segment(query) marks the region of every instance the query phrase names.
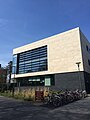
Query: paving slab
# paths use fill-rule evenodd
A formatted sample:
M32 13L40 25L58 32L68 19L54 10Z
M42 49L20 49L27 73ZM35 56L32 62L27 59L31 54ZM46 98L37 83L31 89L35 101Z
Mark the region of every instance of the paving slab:
M61 107L55 108L54 108L47 106L43 105L43 103L34 103L18 100L11 98L4 97L0 96L0 120L90 120L90 97L88 97L84 99L77 101Z

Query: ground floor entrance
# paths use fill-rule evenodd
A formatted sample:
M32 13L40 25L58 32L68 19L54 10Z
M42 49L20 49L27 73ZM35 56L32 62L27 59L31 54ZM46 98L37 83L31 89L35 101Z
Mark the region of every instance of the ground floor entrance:
M16 79L17 83L17 86L23 87L24 86L30 86L32 87L37 86L48 87L52 90L59 90L57 91L64 90L73 90L77 89L82 90L86 90L87 93L90 93L90 74L83 71L81 71L77 72L79 71L75 72L61 73L59 73L48 75L44 75L36 76L28 77L18 78ZM37 92L36 94L38 94Z
M29 77L19 78L16 80L18 85L21 86L50 86L55 85L55 82L54 75L43 75L41 76L37 76Z

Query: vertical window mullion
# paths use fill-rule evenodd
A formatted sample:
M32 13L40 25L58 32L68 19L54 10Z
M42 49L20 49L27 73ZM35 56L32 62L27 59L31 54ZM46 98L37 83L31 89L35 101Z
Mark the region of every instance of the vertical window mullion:
M24 73L29 72L31 72L29 71L29 69L32 70L32 69L35 71L31 71L32 72L38 71L42 71L47 70L47 63L48 65L47 61L46 61L47 62L43 64L43 62L41 66L40 64L43 59L44 60L45 60L45 56L46 56L46 60L47 60L47 50L47 46L43 46L39 48L38 48L25 52L19 54L19 64L20 62L19 67L21 69L18 69L24 72ZM31 66L30 64L29 60L30 61L31 59ZM23 65L23 69L22 67ZM36 67L37 66L39 67ZM34 69L35 67L35 70Z

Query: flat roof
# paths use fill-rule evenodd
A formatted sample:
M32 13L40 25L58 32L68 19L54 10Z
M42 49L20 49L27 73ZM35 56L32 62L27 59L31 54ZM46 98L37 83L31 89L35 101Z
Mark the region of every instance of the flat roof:
M30 50L30 46L32 50L32 47L34 44L35 48L38 48L36 47L37 45L35 47L35 44L42 42L45 43L46 42L47 44L48 40L49 40L53 38L54 38L67 34L71 32L76 31L80 29L79 27L72 29L58 34L45 38L44 38L40 40L38 40L29 44L19 47L13 49L13 54L15 54L29 50ZM26 48L27 48L27 49L26 50Z

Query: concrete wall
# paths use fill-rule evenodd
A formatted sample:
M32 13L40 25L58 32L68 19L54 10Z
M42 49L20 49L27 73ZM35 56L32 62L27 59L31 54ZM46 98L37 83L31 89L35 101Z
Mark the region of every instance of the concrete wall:
M55 86L52 86L51 89L59 90L63 90L68 89L69 90L82 89L84 90L85 88L84 74L84 72L70 72L72 73L67 73L55 74Z
M90 73L85 72L84 74L85 82L86 89L87 93L89 93L90 95Z
M79 28L75 28L75 29L70 30L66 32L60 34L47 38L44 39L27 45L17 48L13 50L13 54L18 54L18 53L34 49L42 46L47 45L48 49L48 69L47 71L37 72L23 74L19 74L15 75L16 78L21 77L34 76L38 75L53 74L59 73L72 72L78 71L78 66L77 68L76 62L81 62L80 67L80 71L81 71L85 70L83 68L82 55L81 48L80 37ZM13 74L12 77L13 79Z

